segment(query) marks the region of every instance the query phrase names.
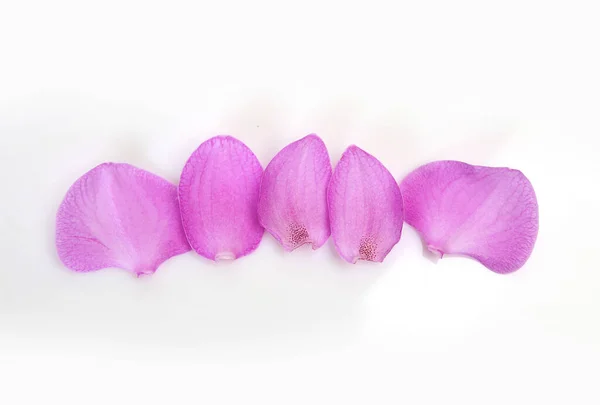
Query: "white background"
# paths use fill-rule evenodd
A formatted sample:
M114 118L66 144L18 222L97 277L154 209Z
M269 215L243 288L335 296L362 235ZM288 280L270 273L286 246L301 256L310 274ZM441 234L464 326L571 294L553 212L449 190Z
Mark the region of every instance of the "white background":
M600 107L599 14L592 1L364 1L218 1L204 2L98 1L0 1L0 260L0 404L179 404L426 404L600 404L600 268L598 264ZM57 259L53 241L55 212L69 185L84 172L104 161L128 162L176 182L187 157L204 139L217 134L232 134L251 146L263 165L284 145L313 131L325 140L335 165L346 146L354 142L380 159L398 180L418 165L436 159L455 159L477 164L518 168L528 176L536 190L540 208L540 232L533 255L522 270L502 277L465 258L445 258L436 264L424 258L418 235L408 226L384 264L345 264L335 253L331 241L315 253L308 246L286 254L268 234L255 254L229 264L214 264L190 252L166 262L154 276L138 279L114 269L79 275L64 268Z

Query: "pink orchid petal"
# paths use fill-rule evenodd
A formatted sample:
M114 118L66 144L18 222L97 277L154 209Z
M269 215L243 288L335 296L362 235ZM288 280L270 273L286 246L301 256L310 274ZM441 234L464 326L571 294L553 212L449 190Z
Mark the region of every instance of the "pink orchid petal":
M313 249L318 249L329 239L330 231L327 203L327 188L332 173L332 169L326 146L317 135L309 135L286 146L274 157L267 167L262 178L260 196L258 206L258 213L260 222L281 244L288 252L306 243L312 243Z
M188 160L182 172L179 188L180 207L183 226L191 246L199 254L211 260L239 258L252 252L257 248L265 231L258 221L257 207L261 177L263 172L261 165L254 154L245 144L230 136L216 136L201 144Z
M360 259L364 260L382 262L393 247L400 240L403 223L403 204L401 192L392 175L377 159L356 146L351 146L345 151L332 176L328 190L328 202L332 236L338 253L347 261L353 263Z
M496 273L510 273L522 267L532 252L538 231L538 207L535 193L529 180L519 171L506 168L496 168L471 165L455 161L437 161L420 167L412 172L402 181L401 186L406 212L406 222L415 228L423 237L428 249L441 256L446 253L471 256Z
M105 163L91 170L76 181L68 191L57 213L56 245L59 257L68 268L77 271L84 272L113 267L129 270L137 275L154 273L160 264L173 256L190 251L180 220L176 186L153 174L127 164Z

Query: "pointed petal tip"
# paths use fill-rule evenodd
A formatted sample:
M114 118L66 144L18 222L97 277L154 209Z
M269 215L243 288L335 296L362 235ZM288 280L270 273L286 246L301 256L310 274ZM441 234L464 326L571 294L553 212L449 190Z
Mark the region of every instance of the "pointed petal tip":
M349 146L346 149L344 153L351 154L353 154L368 153L356 145L353 144Z
M292 142L284 147L278 154L278 155L285 151L289 151L293 149L301 147L302 148L314 149L313 153L325 153L329 159L327 148L324 142L320 137L315 134L310 134L303 137ZM295 153L300 153L299 151Z
M208 139L207 141L224 140L228 140L241 142L240 140L233 136L228 134L220 134Z
M311 133L300 139L300 141L305 140L310 141L314 141L323 142L323 140L315 133Z

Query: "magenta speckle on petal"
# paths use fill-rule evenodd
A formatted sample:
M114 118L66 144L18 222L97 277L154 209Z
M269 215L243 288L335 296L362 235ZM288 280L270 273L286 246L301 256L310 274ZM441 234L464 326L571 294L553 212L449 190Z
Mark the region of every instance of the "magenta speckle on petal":
M247 255L257 248L265 231L258 221L257 208L260 183L263 170L255 155L245 144L230 136L216 136L201 144L188 160L182 172L179 187L179 196L182 222L190 244L197 253L211 260L231 260Z
M472 257L493 271L499 273L509 273L521 268L532 253L538 231L538 207L536 198L531 182L519 171L510 169L475 166L455 161L437 161L422 166L411 173L402 181L401 186L405 208L405 220L421 234L429 250L436 253L441 257L445 254L458 254Z
M128 270L139 276L154 273L160 264L172 256L184 253L190 250L180 220L176 186L153 174L127 164L106 163L94 168L76 181L68 191L57 213L56 232L56 245L59 257L68 268L76 271L85 272L111 267Z
M274 236L288 252L304 244L311 243L314 250L320 247L328 240L330 233L330 229L327 205L327 188L332 172L329 156L325 145L321 139L315 135L309 135L292 143L284 148L274 157L265 170L262 180L258 209L259 220L266 230Z
M334 172L328 190L328 202L332 236L338 253L348 262L354 263L358 260L382 262L393 247L400 240L403 223L403 202L400 190L392 175L377 159L356 146L351 146L345 151Z

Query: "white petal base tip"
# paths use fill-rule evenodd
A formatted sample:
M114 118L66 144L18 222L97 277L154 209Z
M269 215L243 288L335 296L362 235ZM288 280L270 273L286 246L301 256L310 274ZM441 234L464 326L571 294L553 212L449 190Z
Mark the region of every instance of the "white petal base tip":
M439 248L435 246L428 244L427 246L427 250L431 253L436 260L437 262L437 259L442 259L445 253Z
M220 252L215 255L215 262L221 262L232 261L236 259L236 256L231 252Z
M156 269L152 270L148 269L141 269L139 270L135 270L133 271L133 275L138 278L141 278L142 276L146 276L154 274L156 271Z

